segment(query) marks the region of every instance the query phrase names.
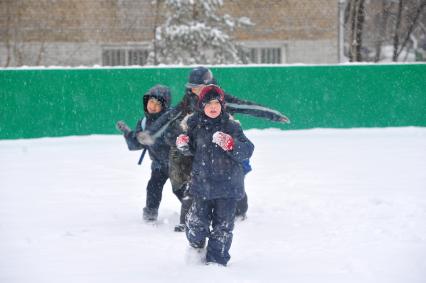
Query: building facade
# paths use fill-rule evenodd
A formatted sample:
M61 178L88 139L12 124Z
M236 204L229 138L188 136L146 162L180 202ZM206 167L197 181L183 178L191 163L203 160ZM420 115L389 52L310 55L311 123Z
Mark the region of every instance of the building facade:
M148 48L153 38L155 26L163 20L151 0L0 0L0 67L33 66L88 66L145 65L148 54ZM237 31L232 35L236 41L247 47L250 63L267 64L301 63L310 64L331 64L339 62L339 0L224 0L222 11L237 17L247 16L254 23L252 27Z

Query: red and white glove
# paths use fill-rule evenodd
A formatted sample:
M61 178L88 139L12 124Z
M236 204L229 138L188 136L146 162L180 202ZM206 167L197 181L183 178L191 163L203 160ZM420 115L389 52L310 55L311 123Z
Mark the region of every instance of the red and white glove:
M176 139L176 145L178 150L183 151L189 149L189 136L182 134L180 134Z
M233 150L234 146L234 139L229 135L225 133L219 131L215 133L214 132L212 142L220 146L223 150L228 151Z

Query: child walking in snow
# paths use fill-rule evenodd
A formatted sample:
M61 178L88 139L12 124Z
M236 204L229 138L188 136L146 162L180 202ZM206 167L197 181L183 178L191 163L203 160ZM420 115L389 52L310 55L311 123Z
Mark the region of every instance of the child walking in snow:
M186 135L180 134L176 140L176 146L184 154L194 156L188 193L193 197L193 202L186 218L186 235L191 247L201 250L205 247L207 237L206 263L215 263L226 266L230 258L229 251L232 241L236 206L238 200L244 196L244 174L242 164L243 160L250 158L255 146L247 139L238 123L230 119L229 113L225 112L224 93L217 85L209 85L204 87L199 95L198 109L187 121L188 130Z
M150 126L164 113L169 109L171 102L171 94L169 88L161 85L156 85L149 90L143 97L143 104L145 117L139 120L135 130L133 131L122 121L117 122L117 127L123 134L129 149L130 150L147 150L152 161L151 168L151 177L147 185L146 205L143 209L143 219L149 222L157 220L158 214L158 210L162 197L163 186L169 177L169 158L170 146L165 142L167 132L160 137L156 139L155 143L149 146L144 145L139 142L141 133L145 130L149 130Z

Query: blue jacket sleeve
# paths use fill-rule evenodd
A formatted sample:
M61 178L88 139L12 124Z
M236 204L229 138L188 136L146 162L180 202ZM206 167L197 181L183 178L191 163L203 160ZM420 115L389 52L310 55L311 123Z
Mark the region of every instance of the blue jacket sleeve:
M278 111L247 100L243 100L225 93L225 100L228 112L232 115L236 113L245 114L257 117L262 118L268 119L272 121L285 122L289 122L289 119L284 115Z
M244 134L241 127L235 122L233 122L233 127L234 127L232 136L234 140L234 146L233 150L227 152L228 155L233 159L240 163L244 160L249 159L252 155L254 150L254 146L253 144Z
M145 146L139 143L136 137L138 133L142 131L142 119L140 119L137 123L135 130L132 131L127 134L124 135L125 140L127 144L129 150L132 151L140 150L144 148L145 148Z

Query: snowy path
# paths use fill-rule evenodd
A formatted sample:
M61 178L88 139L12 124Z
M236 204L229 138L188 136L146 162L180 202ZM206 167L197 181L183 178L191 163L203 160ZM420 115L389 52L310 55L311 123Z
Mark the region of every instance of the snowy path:
M236 224L229 268L189 264L185 262L186 240L183 234L171 231L178 220L179 204L172 194L169 182L165 186L158 227L141 223L141 212L145 198L145 187L149 174L149 161L137 167L139 152L128 152L121 136L96 136L0 141L0 282L238 282L420 282L426 281L426 128L393 128L388 129L317 130L297 131L251 130L246 133L256 146L252 164L254 170L246 177L246 187L249 197L249 219Z

